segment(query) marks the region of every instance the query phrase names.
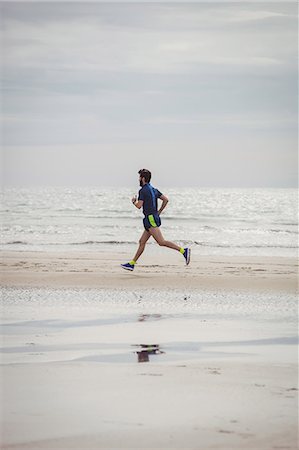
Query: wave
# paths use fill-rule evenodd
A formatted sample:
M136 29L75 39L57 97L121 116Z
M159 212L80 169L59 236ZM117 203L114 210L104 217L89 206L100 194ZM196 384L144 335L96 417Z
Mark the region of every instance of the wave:
M92 215L88 216L81 216L85 218L102 219L114 219L116 220L123 219L136 221L134 220L142 220L142 218L134 216L133 217L131 216L105 215Z
M268 244L264 245L245 245L221 244L214 244L195 241L194 240L194 244L200 246L204 247L219 248L272 248L297 249L299 248L298 246L280 245L272 245Z
M16 241L10 241L3 244L5 245L28 245L29 243L25 241L15 240Z
M43 242L45 243L30 242L18 240L13 241L9 241L2 244L4 246L9 245L20 245L55 246L78 246L105 245L138 245L138 241L118 240L91 240L75 242L69 242L51 243ZM210 243L197 241L185 240L179 240L180 244L183 246L196 246L210 248L225 248L252 249L271 248L294 249L298 249L298 246L288 245L272 245L268 244L260 245L240 245L215 243ZM152 245L156 243L153 241L148 243L148 245Z
M35 218L42 219L60 219L64 217L68 218L85 219L108 219L117 220L123 219L135 221L136 220L142 221L142 217L130 216L110 215L76 215L70 214L66 215L58 214L43 214L45 215L40 215ZM16 211L12 213L19 213Z
M85 209L79 208L65 207L67 208L63 208L57 209L54 211L59 212L69 211L71 212L82 211Z
M88 240L90 241L76 242L75 242L67 244L61 244L64 245L85 245L104 244L113 244L111 245L118 244L137 244L137 242L135 241L128 241L116 240L98 241Z
M298 222L273 222L274 224L288 226L294 226L298 227Z
M3 243L3 245L28 245L47 246L65 246L72 245L70 246L79 245L86 245L107 244L132 244L136 245L139 243L136 241L114 240L104 240L98 241L88 240L90 241L74 242L69 242L51 243L44 242L46 243L34 242L30 243L25 241L11 241Z
M298 231L284 230L278 229L280 230L274 229L270 229L269 231L272 233L279 233L294 234L299 234L299 232Z

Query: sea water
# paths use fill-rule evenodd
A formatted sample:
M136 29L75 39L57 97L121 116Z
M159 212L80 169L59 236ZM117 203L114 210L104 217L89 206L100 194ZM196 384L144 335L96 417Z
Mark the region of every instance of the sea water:
M163 234L168 240L172 240L183 246L192 246L196 252L205 255L232 255L285 256L296 256L298 247L298 222L297 189L223 189L173 188L162 189L159 185L160 190L169 198L169 204L161 216ZM142 212L132 206L131 197L136 193L134 188L60 188L10 189L2 191L2 249L9 250L50 251L55 250L64 251L73 250L98 252L136 246L143 231Z

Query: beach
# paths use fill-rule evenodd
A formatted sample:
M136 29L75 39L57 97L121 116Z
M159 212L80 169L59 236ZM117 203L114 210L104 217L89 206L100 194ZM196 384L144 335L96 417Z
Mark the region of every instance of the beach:
M290 291L295 293L297 286L297 273L298 267L295 258L290 257L214 256L201 256L198 250L192 252L192 264L185 268L182 257L178 252L156 247L147 249L145 254L137 265L133 274L120 270L120 264L128 259L128 252L123 251L79 252L32 252L24 251L3 253L3 264L2 275L4 284L13 286L36 287L48 286L65 287L94 287L106 289L120 288L124 289L147 288L208 289L242 289L253 290L257 289Z
M165 238L191 249L191 262L187 267L181 253L157 245L151 238L132 273L120 267L134 256L142 230L142 214L131 206L132 189L76 188L43 188L38 189L9 189L4 192L1 270L2 292L1 337L1 425L2 449L179 449L264 450L297 448L298 396L298 304L297 191L293 189L167 189L171 200L166 212L162 214L162 230Z
M298 368L297 363L297 264L293 257L203 256L195 248L190 266L185 266L179 253L153 245L137 264L133 273L122 270L120 264L128 258L125 250L100 252L74 251L63 252L5 251L2 257L3 308L2 323L2 449L113 449L131 448L162 449L297 449Z

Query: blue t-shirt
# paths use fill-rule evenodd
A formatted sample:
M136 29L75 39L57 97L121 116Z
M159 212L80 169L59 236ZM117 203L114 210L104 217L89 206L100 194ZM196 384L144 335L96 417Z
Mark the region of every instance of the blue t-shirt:
M150 183L146 183L139 191L138 201L139 200L143 200L143 212L145 216L155 214L157 214L157 198L161 198L162 194L159 190L153 187L152 187Z

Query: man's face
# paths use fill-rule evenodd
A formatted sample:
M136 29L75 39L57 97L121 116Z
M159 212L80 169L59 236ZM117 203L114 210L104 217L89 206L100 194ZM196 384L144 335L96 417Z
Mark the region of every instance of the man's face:
M143 181L141 176L139 178L139 182L141 188L143 185Z

